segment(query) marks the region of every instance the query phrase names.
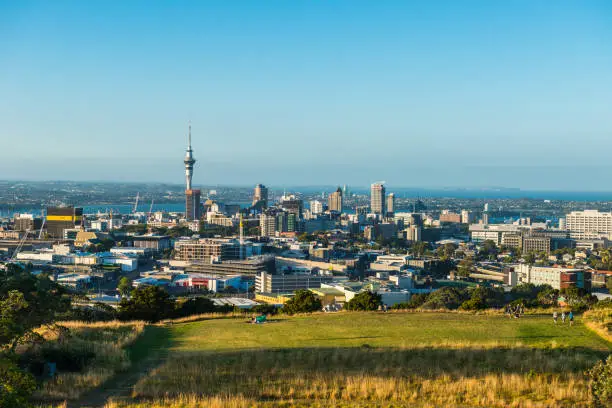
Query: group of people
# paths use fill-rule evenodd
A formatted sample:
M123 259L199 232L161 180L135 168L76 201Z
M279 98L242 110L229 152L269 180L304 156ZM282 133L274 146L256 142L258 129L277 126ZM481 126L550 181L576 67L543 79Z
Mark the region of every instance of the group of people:
M569 325L572 326L573 324L574 316L572 311L570 311L566 315L565 311L562 311L561 316L561 320L564 325L565 322L567 318L569 321ZM557 311L553 311L553 318L554 324L557 324L559 315Z
M525 309L523 304L519 304L515 305L507 305L505 311L506 315L511 318L514 317L514 318L518 318L522 315L524 314Z

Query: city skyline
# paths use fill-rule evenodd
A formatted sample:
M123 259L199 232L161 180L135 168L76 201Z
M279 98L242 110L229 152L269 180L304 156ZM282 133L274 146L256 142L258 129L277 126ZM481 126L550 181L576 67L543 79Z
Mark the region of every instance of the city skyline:
M607 165L607 153L612 146L612 124L606 108L612 101L606 90L612 86L610 42L612 38L611 7L603 2L557 2L553 5L525 1L508 4L474 1L466 5L442 1L424 4L344 2L271 4L267 8L245 2L189 3L172 10L160 2L147 7L90 2L24 3L0 4L0 50L6 62L0 68L0 136L13 152L0 163L2 179L95 180L180 183L183 174L176 159L184 154L185 126L190 118L194 125L194 149L200 152L193 179L208 185L281 185L346 184L366 186L379 178L394 186L448 188L497 186L533 190L606 191L612 166Z

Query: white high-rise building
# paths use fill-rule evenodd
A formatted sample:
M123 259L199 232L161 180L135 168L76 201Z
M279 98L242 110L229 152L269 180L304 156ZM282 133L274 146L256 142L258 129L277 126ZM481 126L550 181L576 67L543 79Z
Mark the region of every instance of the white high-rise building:
M612 239L612 212L600 212L597 210L586 210L582 211L574 211L566 215L565 220L565 225L570 234L570 238L575 239L594 239L603 238Z
M386 198L386 213L392 213L394 212L395 204L395 195L394 193L390 193Z
M314 215L319 214L321 214L323 211L323 204L321 201L317 200L314 200L310 201L310 213Z
M268 214L262 213L260 216L260 236L264 237L265 236L274 236L276 233L276 219L275 215Z
M378 215L384 216L386 209L385 201L386 191L384 184L380 183L375 183L371 185L371 212Z

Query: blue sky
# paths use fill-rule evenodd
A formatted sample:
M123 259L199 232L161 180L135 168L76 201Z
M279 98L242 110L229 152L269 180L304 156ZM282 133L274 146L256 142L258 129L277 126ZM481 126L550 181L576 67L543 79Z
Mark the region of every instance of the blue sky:
M607 1L354 1L10 1L0 0L0 140L7 153L0 162L0 179L54 179L182 182L187 120L192 120L195 156L194 184L365 184L384 179L391 185L423 187L474 186L503 186L529 189L612 190L610 155L612 143L612 4Z

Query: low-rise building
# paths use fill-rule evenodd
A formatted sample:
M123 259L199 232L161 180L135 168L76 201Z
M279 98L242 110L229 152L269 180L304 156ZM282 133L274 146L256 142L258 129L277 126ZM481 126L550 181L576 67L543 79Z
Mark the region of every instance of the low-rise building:
M588 291L591 291L591 272L585 270L568 268L545 267L523 264L514 267L513 273L517 273L518 283L530 283L536 285L541 285L546 284L558 290L573 287L582 288Z
M133 244L134 248L148 248L156 252L160 252L167 249L171 249L171 240L169 236L150 235L132 236Z
M300 289L320 288L322 283L330 282L333 280L333 276L318 275L310 274L274 274L263 272L256 277L255 284L256 292L271 293L290 293Z

